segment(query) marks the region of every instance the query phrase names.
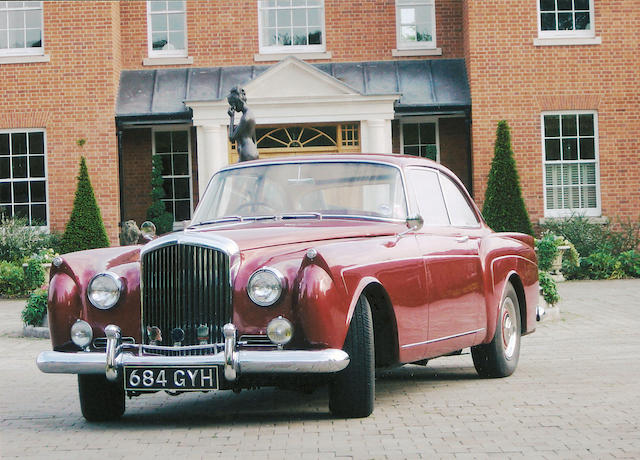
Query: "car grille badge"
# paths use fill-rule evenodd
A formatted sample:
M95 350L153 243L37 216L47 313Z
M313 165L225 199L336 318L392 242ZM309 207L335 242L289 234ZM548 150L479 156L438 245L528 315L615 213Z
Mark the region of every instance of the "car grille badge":
M182 343L185 337L185 333L183 329L176 327L171 332L173 343L173 345L177 347L181 346Z
M162 342L162 337L160 328L156 326L147 326L147 334L149 341L150 345L157 345Z
M209 333L209 326L203 324L197 327L197 335L198 343L201 345L205 345L208 343Z

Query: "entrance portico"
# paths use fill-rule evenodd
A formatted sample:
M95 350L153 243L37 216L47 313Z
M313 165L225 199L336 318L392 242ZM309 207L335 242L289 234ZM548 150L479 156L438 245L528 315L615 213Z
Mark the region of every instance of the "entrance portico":
M343 122L356 122L360 124L360 151L371 153L392 152L391 121L394 117L394 102L400 98L399 94L364 95L333 77L302 61L291 57L274 66L244 85L247 99L256 119L257 125L296 125ZM228 105L225 94L220 100L186 100L185 105L193 110L193 124L197 129L199 192L203 192L209 177L219 169L228 164L229 146L227 135L229 124Z

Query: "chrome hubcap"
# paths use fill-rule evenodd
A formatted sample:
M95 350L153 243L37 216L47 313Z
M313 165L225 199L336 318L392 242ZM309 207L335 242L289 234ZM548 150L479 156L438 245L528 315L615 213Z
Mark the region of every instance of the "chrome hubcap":
M517 325L515 307L511 297L506 297L503 302L502 309L502 338L504 354L507 359L511 359L514 353L518 340L516 328Z

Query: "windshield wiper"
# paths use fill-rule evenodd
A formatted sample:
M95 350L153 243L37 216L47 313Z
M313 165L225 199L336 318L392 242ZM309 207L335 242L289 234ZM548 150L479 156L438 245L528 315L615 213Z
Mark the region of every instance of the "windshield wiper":
M210 220L204 221L189 225L189 228L194 227L214 224L218 223L238 221L242 221L244 219L240 216L235 215L233 216L226 216L221 218Z
M305 213L298 213L284 214L280 216L282 220L295 219L307 219L309 218L316 219L316 218L320 220L322 219L322 214L317 212L309 212Z

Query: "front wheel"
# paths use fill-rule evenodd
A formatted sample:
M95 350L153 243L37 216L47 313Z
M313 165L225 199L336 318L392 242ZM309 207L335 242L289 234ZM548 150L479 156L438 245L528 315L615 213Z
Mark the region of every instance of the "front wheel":
M521 329L520 309L516 292L512 285L508 282L500 307L496 330L493 340L488 344L480 345L470 348L475 368L480 376L496 378L510 376L515 370L518 363L520 347Z
M348 331L343 349L349 355L350 363L345 369L338 373L330 385L329 392L329 407L332 414L339 417L352 418L367 417L373 412L375 389L375 368L374 341L372 317L369 303L364 295L358 300Z
M82 414L86 420L90 422L99 421L110 421L119 419L123 414L125 410L125 393L122 381L112 382L108 381L104 375L92 375L78 374L78 381L79 395Z

